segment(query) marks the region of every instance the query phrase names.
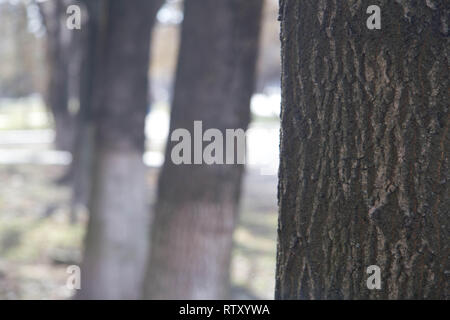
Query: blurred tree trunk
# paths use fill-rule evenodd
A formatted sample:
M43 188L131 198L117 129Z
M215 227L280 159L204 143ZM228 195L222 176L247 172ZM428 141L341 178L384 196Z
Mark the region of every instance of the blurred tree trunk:
M39 6L47 34L47 62L49 70L46 96L45 100L52 113L54 122L55 132L55 147L60 150L72 151L74 130L74 118L69 111L69 60L70 54L71 32L65 25L65 17L68 1L50 0L45 2L38 2Z
M71 222L75 224L80 208L87 206L91 189L90 178L92 171L94 140L93 101L93 89L96 75L94 71L96 64L101 62L101 58L99 55L100 47L99 26L101 17L102 1L94 1L84 0L82 9L85 16L79 39L81 55L81 61L79 73L79 110L77 114L72 163L69 171L72 178Z
M92 186L92 193L89 206L90 212L82 270L82 288L78 298L95 299L135 299L141 296L144 271L148 248L148 212L146 206L146 172L142 159L144 148L144 127L147 108L148 72L151 31L161 1L135 0L131 3L125 0L102 1L104 13L100 27L101 37L100 53L101 59L95 64L94 101L95 141L94 158L94 170L91 178Z
M175 165L171 160L171 151L174 145L169 141L166 150L166 159L160 175L158 195L152 232L151 252L146 283L146 298L157 299L165 298L176 299L214 299L223 298L227 295L233 232L237 214L244 165ZM203 130L216 127L225 135L225 129L247 129L250 117L249 103L253 92L260 23L263 0L240 1L236 0L210 1L190 0L186 2L171 118L170 133L179 128L185 128L193 135L193 121L203 120Z
M279 178L279 203L280 207L276 286L277 299L432 299L449 298L449 237L448 156L449 152L448 113L448 33L446 21L448 12L441 1L380 1L382 30L369 30L366 26L366 10L371 2L363 1L350 5L344 1L281 1L282 79L281 160ZM369 290L367 286L367 268L375 264L381 269L381 290Z

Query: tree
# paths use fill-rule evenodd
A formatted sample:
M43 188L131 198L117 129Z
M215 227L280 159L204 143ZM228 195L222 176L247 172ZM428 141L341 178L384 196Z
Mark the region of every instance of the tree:
M96 64L100 64L102 58L99 53L100 34L99 29L102 5L102 1L94 1L84 0L79 3L82 4L82 11L85 16L83 25L80 31L77 32L80 55L79 86L79 110L76 117L76 126L72 156L72 161L68 173L72 183L71 218L72 223L76 222L80 206L87 207L91 187L90 184L91 171L92 173L94 129L95 125L93 117L93 85L95 82L96 73L94 72Z
M135 299L140 297L147 253L148 215L146 207L145 169L142 159L144 148L144 126L147 109L148 85L148 72L151 31L161 1L136 0L131 3L125 0L110 0L101 2L99 50L100 59L96 61L94 68L93 99L93 120L95 124L94 168L91 178L92 192L89 207L90 215L85 243L85 247L82 268L82 287L78 298L93 299Z
M197 164L174 164L171 159L171 152L176 142L168 141L165 160L160 176L152 235L149 265L146 282L146 298L159 299L164 298L179 299L224 298L227 293L233 232L237 214L242 177L244 169L243 165ZM170 134L180 128L187 129L193 137L194 120L202 121L203 131L215 127L225 136L226 129L246 129L250 119L249 102L254 89L255 67L258 45L260 22L263 0L232 0L212 1L190 0L185 2L185 9L170 126Z
M45 27L47 36L46 41L46 52L48 68L48 78L47 91L45 95L46 104L51 110L53 117L55 129L55 146L59 149L68 151L72 150L74 130L74 118L69 111L69 75L70 47L72 38L72 34L65 24L65 17L68 1L51 0L38 3Z
M381 29L368 29L366 20L372 17L366 12L369 1L282 1L280 5L282 61L281 161L279 175L279 212L276 299L410 299L441 299L449 297L449 237L448 156L449 152L448 115L448 31L446 21L448 10L441 1L378 1L381 12ZM369 290L366 284L367 268L372 265L379 266L381 274L381 290Z

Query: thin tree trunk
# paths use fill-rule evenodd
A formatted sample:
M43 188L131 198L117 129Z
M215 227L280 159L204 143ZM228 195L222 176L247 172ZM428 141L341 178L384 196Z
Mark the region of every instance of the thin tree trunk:
M135 0L131 3L125 0L110 0L102 2L106 14L102 17L101 60L95 67L96 76L93 90L94 98L94 119L96 127L94 158L94 170L92 176L92 193L89 206L90 212L82 270L82 286L79 298L96 299L136 299L141 296L144 271L148 248L148 211L146 207L146 172L142 159L144 147L144 127L147 108L148 72L151 31L161 1Z
M449 129L448 98L448 7L439 1L378 1L381 11L381 30L369 30L366 25L368 1L280 1L282 53L282 106L281 159L279 177L279 215L276 299L449 299L449 255L450 235L448 179ZM381 273L381 289L369 290L366 282L369 276L366 271L369 265L379 265Z
M70 54L69 49L71 41L71 33L65 26L64 16L67 5L67 1L51 0L39 4L40 9L46 29L47 35L47 62L49 70L49 76L46 95L46 102L52 113L54 122L55 134L55 148L62 150L71 151L72 147L74 130L74 118L69 111L69 60Z
M75 138L71 165L70 170L72 178L71 222L76 223L80 207L87 207L89 196L91 191L90 178L93 168L94 131L93 112L93 87L96 75L94 71L96 64L101 62L100 51L99 27L101 15L101 1L94 1L84 0L84 14L86 14L87 18L81 31L80 45L82 46L81 66L80 71L79 98L80 108L77 114L76 123L77 128Z
M163 298L178 299L213 299L226 297L228 288L232 238L238 207L244 165L185 165L175 165L171 160L171 153L174 143L169 142L166 149L166 159L160 175L158 195L152 232L151 253L146 282L146 298L159 299ZM260 22L263 0L240 1L236 0L208 1L190 0L185 2L185 11L171 119L170 133L179 128L186 128L194 137L193 126L194 120L202 120L203 130L218 128L225 137L225 129L246 129L250 118L249 103L254 87L255 66L257 54Z

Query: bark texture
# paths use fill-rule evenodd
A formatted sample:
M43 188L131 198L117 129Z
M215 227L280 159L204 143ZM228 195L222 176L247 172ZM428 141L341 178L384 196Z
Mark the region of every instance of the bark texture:
M219 299L227 296L232 238L238 207L244 165L200 165L172 164L171 151L174 143L169 142L166 149L166 159L161 172L151 242L151 254L146 282L146 298L159 299ZM186 2L171 118L170 133L179 128L186 128L194 137L193 126L195 120L203 121L203 130L218 128L225 137L225 129L246 129L250 119L249 103L254 87L255 70L262 6L263 0L242 1L238 0L205 1L200 0L190 0Z
M91 299L136 299L141 296L144 271L148 248L148 213L146 209L145 167L142 161L144 146L144 127L147 108L148 72L151 31L161 1L135 0L131 3L124 0L110 0L101 2L103 14L100 25L100 59L95 66L95 77L93 87L95 133L94 170L91 178L92 192L89 206L90 216L86 238L82 274L82 287L78 298Z
M450 267L449 253L450 238L448 171L449 140L448 85L448 6L441 1L378 1L381 11L382 30L369 30L366 26L366 9L373 1L305 1L281 0L280 5L282 56L282 102L281 159L279 175L279 214L276 299L449 299ZM366 285L366 267L377 264L381 269L382 286L380 290L369 290Z

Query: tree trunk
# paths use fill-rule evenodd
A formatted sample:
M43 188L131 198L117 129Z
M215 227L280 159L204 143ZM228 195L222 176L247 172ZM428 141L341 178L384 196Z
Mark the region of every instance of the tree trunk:
M146 298L157 299L218 299L226 297L228 288L232 238L238 207L244 165L197 164L193 165L184 164L176 165L171 161L171 153L174 143L169 141L166 150L166 158L160 175L158 195L152 232L151 253L146 282ZM216 127L225 137L225 129L246 129L250 119L249 103L254 87L255 63L257 54L260 22L263 0L240 1L236 0L208 1L190 0L185 2L185 10L170 127L170 133L179 128L186 128L194 137L193 122L201 119L204 130Z
M99 56L100 47L99 27L101 15L101 1L95 1L83 0L83 12L87 17L80 33L81 57L81 62L79 88L79 111L76 118L76 131L71 165L69 171L72 178L71 222L75 223L81 207L87 207L89 196L91 191L90 178L93 168L94 123L93 118L93 87L96 75L94 71L96 64L101 62L102 57Z
M46 55L49 71L46 98L46 103L52 112L55 131L55 147L60 150L72 151L72 147L74 131L74 118L69 111L69 64L71 36L71 32L66 28L64 16L67 5L67 1L54 0L38 3L47 32Z
M142 159L144 147L144 127L147 108L148 72L151 31L161 1L135 0L131 3L125 0L102 1L105 14L102 18L100 46L101 61L95 64L94 101L95 140L94 159L94 169L91 180L92 192L89 208L90 212L82 270L82 287L78 298L93 299L136 299L141 296L144 271L148 248L148 212L146 208L146 172Z
M366 25L368 1L287 1L280 1L282 56L282 100L281 159L279 175L279 213L276 299L438 299L449 298L449 229L448 156L449 152L448 115L448 8L440 1L378 1L381 11L381 30L369 30ZM369 276L366 272L369 265L378 265L381 271L381 289L369 290L366 283Z

